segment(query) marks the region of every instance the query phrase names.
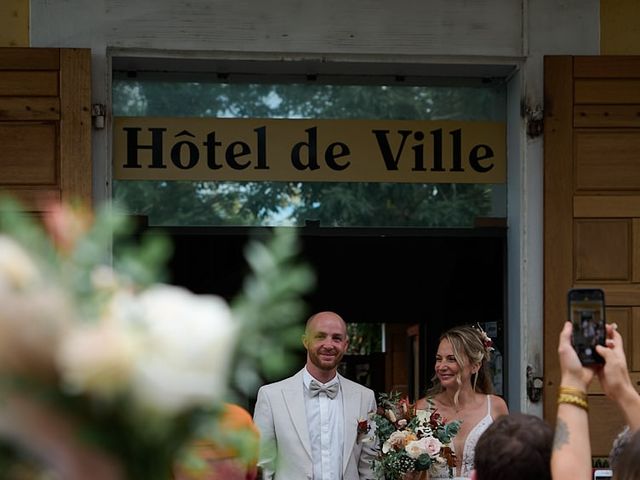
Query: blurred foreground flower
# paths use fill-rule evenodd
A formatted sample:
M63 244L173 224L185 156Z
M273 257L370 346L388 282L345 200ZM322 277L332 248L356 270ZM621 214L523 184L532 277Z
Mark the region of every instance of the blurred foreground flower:
M112 259L109 255L112 239L128 231L124 217L105 209L94 215L67 205L54 205L44 220L46 231L12 204L2 207L0 242L0 442L12 452L36 460L64 479L169 479L175 455L192 440L221 436L215 422L231 385L234 394L252 395L263 376L268 378L285 368L304 313L303 296L314 281L309 269L296 263L296 238L278 231L267 245L254 241L245 253L253 272L231 309L225 300L215 295L196 295L183 288L159 283L171 248L163 236L148 236L138 245L117 248Z

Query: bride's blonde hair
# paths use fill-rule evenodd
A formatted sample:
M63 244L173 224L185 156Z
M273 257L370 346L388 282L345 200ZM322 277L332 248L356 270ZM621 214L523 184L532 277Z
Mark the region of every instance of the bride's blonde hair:
M468 361L471 365L479 365L478 371L471 376L472 387L475 392L486 394L493 393L493 388L488 369L487 362L490 358L490 347L486 345L485 340L486 336L482 330L474 326L466 325L454 327L448 330L441 335L439 341L448 340L452 348L454 356L460 368L456 376L456 380L458 384L458 389L454 396L454 402L457 406L458 400L458 396L462 386L462 380L461 373ZM443 388L435 373L431 380L433 385L427 392L427 397L431 397L443 391Z

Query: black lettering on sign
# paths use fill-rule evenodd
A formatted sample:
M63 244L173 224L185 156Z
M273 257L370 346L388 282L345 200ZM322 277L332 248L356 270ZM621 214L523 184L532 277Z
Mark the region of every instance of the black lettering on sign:
M291 164L298 170L316 170L320 168L317 159L317 127L312 127L306 130L308 137L308 142L299 142L293 146L291 154ZM307 150L306 163L302 157L302 149Z
M177 142L172 146L170 154L172 163L179 169L187 170L193 168L199 162L199 149L191 140L183 140L178 142ZM176 138L186 136L194 138L196 136L185 130L184 130L175 135ZM183 159L184 155L182 155L183 147L186 147L186 163L183 163Z
M482 144L478 144L472 148L469 154L469 163L472 169L478 172L483 173L490 171L494 167L494 163L491 163L485 166L480 163L483 160L489 159L494 157L494 153L491 147L487 145ZM481 155L480 151L484 151Z
M325 152L325 162L331 169L336 171L340 171L344 170L350 166L351 162L349 161L341 164L336 161L336 159L346 156L350 154L350 150L348 146L341 142L334 142L328 146Z
M152 135L152 141L150 145L140 145L138 142L138 133L143 129L136 127L127 127L122 129L127 133L127 152L126 161L122 168L142 168L138 158L138 151L147 149L152 151L152 162L149 168L158 168L162 169L167 168L163 161L162 148L163 150L163 134L167 128L148 128Z
M387 170L390 171L394 171L398 170L398 165L407 137L413 132L410 130L398 130L398 132L401 136L401 142L394 156L392 152L387 135L391 131L387 130L372 130L375 136Z

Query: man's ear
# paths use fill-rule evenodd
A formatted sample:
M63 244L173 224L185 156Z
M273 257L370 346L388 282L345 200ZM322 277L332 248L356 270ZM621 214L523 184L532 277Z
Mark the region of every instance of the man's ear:
M475 469L473 469L470 473L470 480L478 480L477 474Z
M302 342L304 347L308 350L308 339L306 333L306 331L302 336Z

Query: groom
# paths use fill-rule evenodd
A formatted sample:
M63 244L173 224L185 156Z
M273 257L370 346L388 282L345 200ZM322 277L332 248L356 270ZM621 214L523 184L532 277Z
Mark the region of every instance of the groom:
M337 374L337 368L348 346L348 340L345 321L334 312L319 312L307 320L303 342L308 355L305 367L295 375L279 382L264 386L259 390L253 418L261 433L261 442L265 447L270 443L275 445L275 451L269 453L267 448L263 448L259 462L264 479L287 480L362 480L373 479L372 462L375 455L373 433L358 425L359 421L368 419L368 414L376 409L374 392Z

